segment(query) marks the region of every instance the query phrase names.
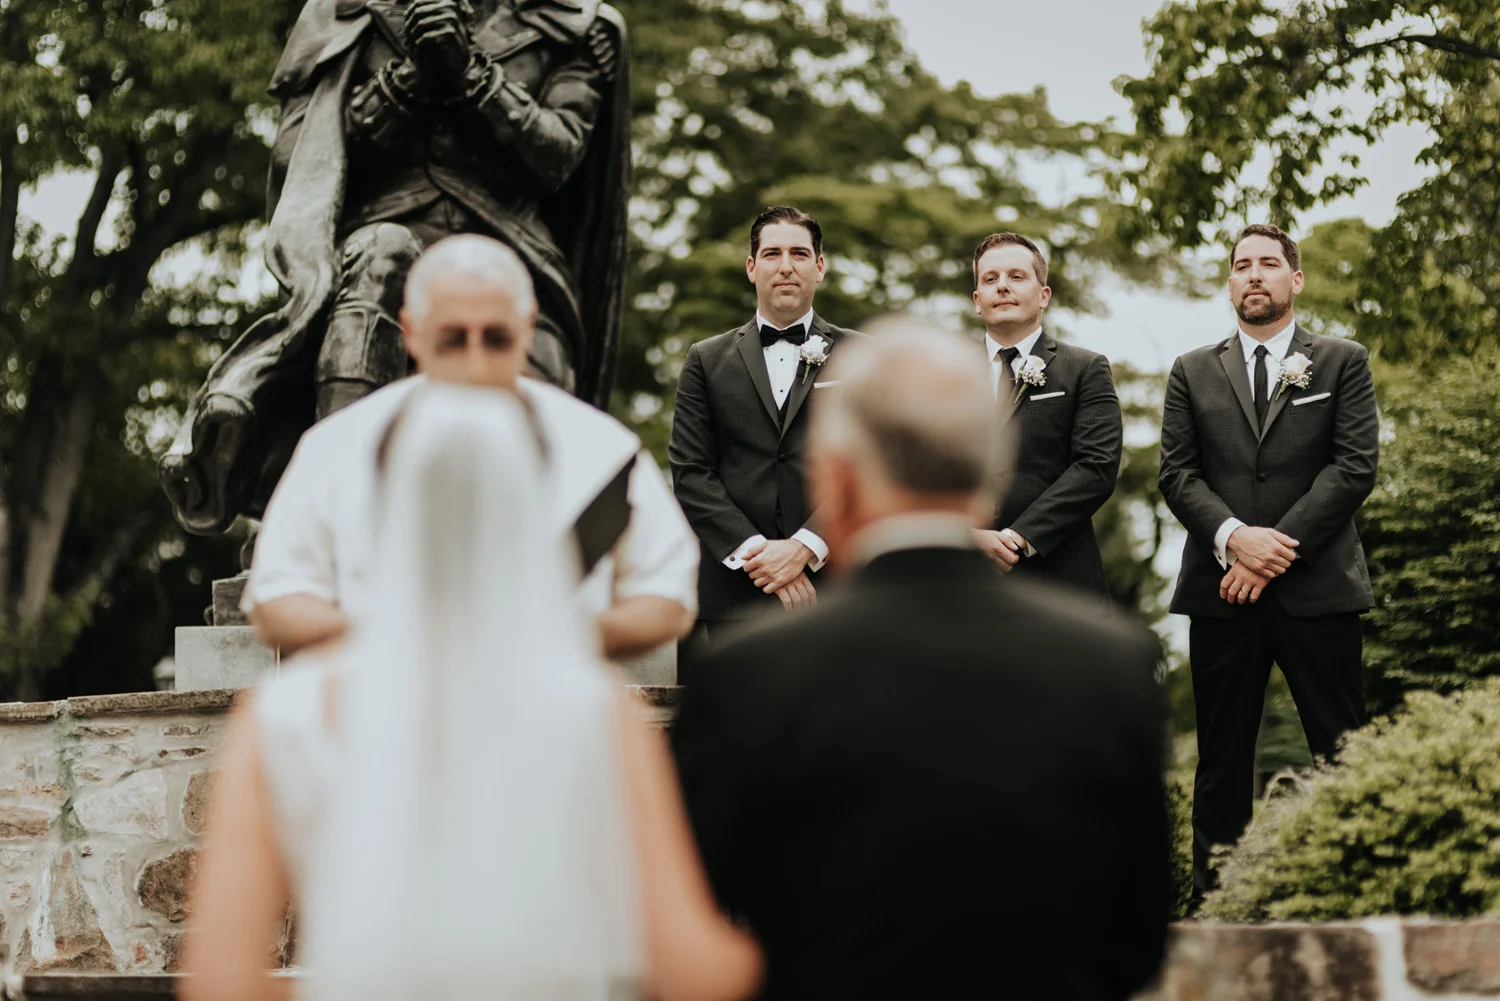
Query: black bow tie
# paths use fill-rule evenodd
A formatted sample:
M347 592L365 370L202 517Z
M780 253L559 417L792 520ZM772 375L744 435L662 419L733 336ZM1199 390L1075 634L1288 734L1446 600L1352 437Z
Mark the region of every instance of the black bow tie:
M760 326L760 339L763 347L768 347L783 339L795 345L803 345L807 339L808 334L806 325L798 323L784 330L779 330L768 325Z

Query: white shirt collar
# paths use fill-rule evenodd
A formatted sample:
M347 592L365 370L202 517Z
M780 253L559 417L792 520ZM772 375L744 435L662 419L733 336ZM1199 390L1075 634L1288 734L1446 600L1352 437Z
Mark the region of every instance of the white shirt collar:
M1237 328L1238 337L1242 348L1243 356L1247 364L1253 363L1256 349L1263 343L1267 349L1270 358L1279 362L1285 358L1290 348L1296 327L1295 318L1291 318L1283 328L1270 338L1263 342L1259 341L1249 335L1242 329Z
M1044 330L1039 326L1036 330L1021 341L1016 346L1019 352L1017 359L1030 357ZM996 360L1003 347L987 332L985 337L988 356L992 363Z
M790 326L801 324L806 332L811 333L811 329L814 317L815 310L811 307L798 321ZM768 326L774 329L790 329L788 328L777 328L776 325L765 319L758 309L755 316L757 329Z
M916 511L889 516L865 526L850 541L850 550L859 565L863 565L891 552L923 548L974 548L971 524L965 516L944 511Z

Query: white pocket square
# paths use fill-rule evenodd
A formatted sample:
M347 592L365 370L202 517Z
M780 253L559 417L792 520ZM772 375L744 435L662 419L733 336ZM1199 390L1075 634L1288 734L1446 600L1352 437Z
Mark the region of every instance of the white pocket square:
M829 380L831 381L818 382L814 382L813 389L824 388L835 386L839 384L842 380Z
M1321 393L1292 400L1292 406L1298 406L1322 400L1331 396L1332 392L1325 392Z
M1031 401L1037 401L1060 397L1066 395L1065 391L1056 391L1054 392L1030 396Z

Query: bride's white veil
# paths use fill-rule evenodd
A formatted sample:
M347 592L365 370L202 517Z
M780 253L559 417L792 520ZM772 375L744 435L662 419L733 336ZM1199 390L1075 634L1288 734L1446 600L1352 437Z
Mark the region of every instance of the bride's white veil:
M584 1001L604 998L639 971L638 897L618 742L614 684L594 652L592 631L574 597L571 560L545 512L536 444L519 403L504 393L433 385L416 392L389 441L379 494L378 595L341 661L336 727L344 756L338 789L302 895L306 997L331 1001L496 998Z

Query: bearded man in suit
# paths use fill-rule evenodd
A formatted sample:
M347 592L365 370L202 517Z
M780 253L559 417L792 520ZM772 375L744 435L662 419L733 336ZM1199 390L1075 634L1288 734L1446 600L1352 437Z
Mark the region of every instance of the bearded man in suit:
M1109 596L1103 562L1090 519L1114 491L1122 451L1122 416L1108 361L1103 355L1060 342L1042 327L1042 316L1051 299L1046 259L1033 241L1015 233L998 233L984 239L974 253L975 307L986 328L985 346L990 362L989 379L1014 424L1018 450L1014 479L997 508L993 526L977 533L978 542L1001 570L1067 586L1107 604Z
M1195 894L1200 897L1213 887L1212 847L1236 842L1251 817L1255 746L1271 664L1279 665L1290 686L1313 754L1331 758L1343 733L1364 723L1361 616L1373 603L1369 574L1353 518L1375 484L1378 455L1378 415L1367 350L1353 341L1313 334L1297 324L1293 306L1304 285L1297 243L1275 226L1253 225L1244 230L1231 249L1229 293L1240 323L1230 338L1184 355L1173 365L1165 397L1159 484L1167 503L1188 532L1171 612L1191 616L1190 651L1199 751L1193 806Z
M690 676L695 654L726 624L766 609L810 605L816 598L814 578L828 557L828 547L816 532L803 475L803 450L815 398L828 387L819 375L823 362L854 332L832 325L814 311L813 299L826 273L821 227L813 217L789 205L765 209L752 224L746 271L757 297L757 314L743 326L692 345L679 380L669 452L675 494L701 544L699 621L692 641L684 647L679 676Z

